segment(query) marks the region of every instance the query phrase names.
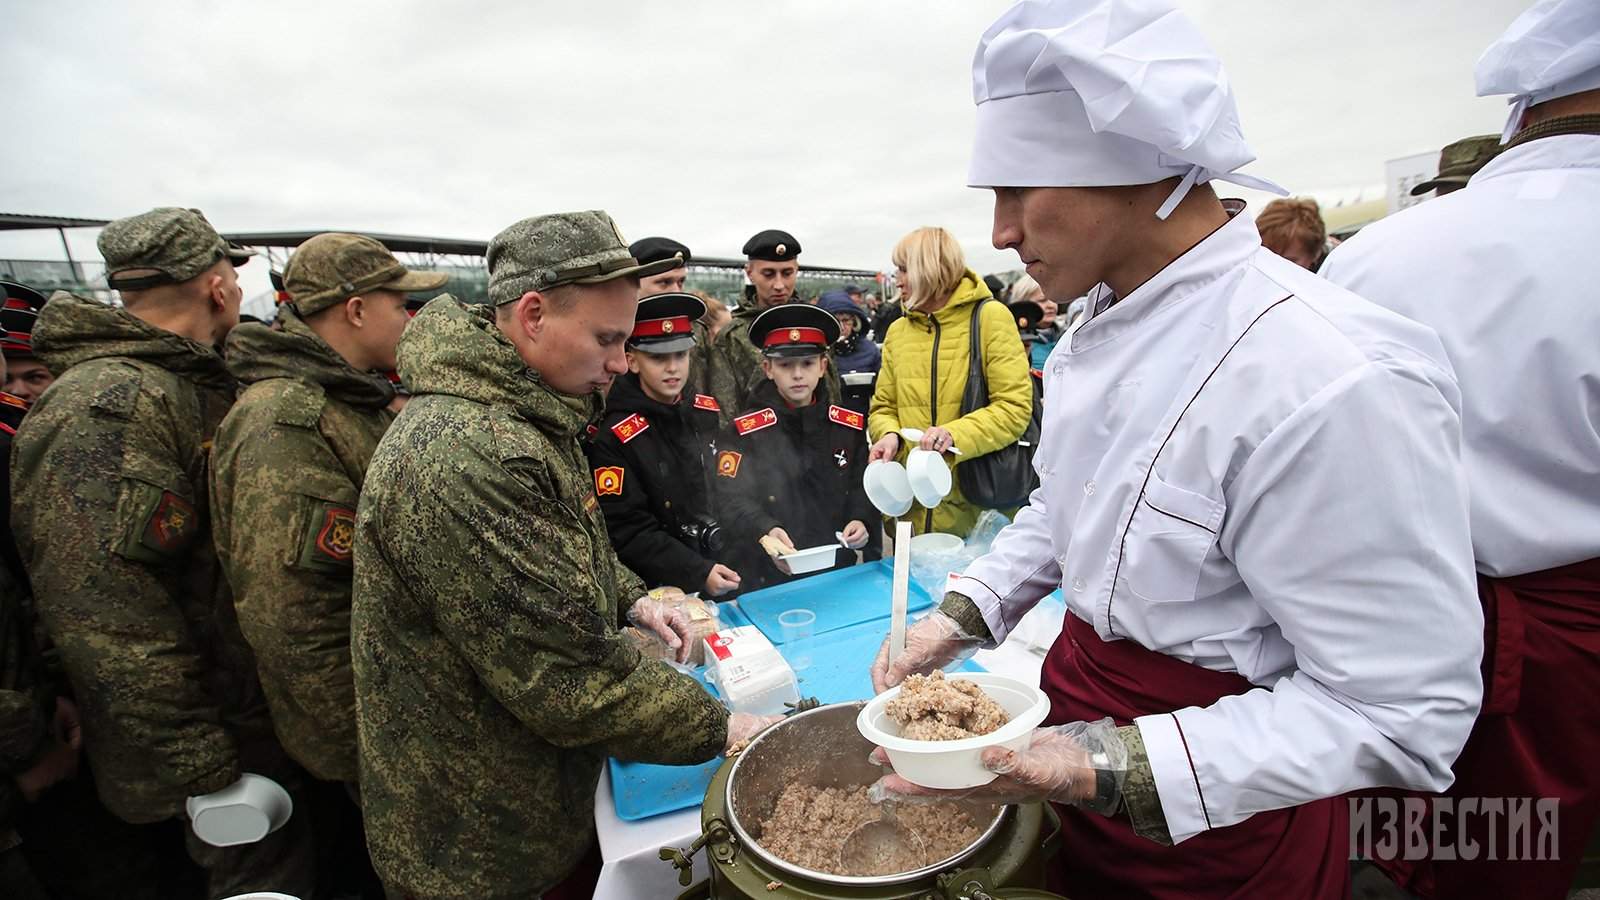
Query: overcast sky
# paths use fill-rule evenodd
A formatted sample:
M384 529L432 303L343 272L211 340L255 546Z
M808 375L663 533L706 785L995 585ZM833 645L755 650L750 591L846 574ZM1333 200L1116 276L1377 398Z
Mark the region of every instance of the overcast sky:
M500 2L299 2L0 0L0 57L6 60L0 100L0 211L113 218L161 205L199 206L221 230L346 229L484 239L524 216L577 208L606 208L629 238L666 233L707 256L732 256L756 230L777 226L796 234L810 263L882 269L896 240L911 228L937 223L955 231L979 272L1015 268L1016 259L989 246L990 193L963 187L974 117L968 73L981 30L1008 5L1004 0L777 0L773 2ZM1226 64L1258 162L1248 170L1325 200L1381 195L1384 162L1503 125L1505 100L1474 98L1472 69L1478 55L1529 0L1184 0ZM0 236L0 257L60 258L59 240L49 233ZM91 231L74 236L74 254L95 259Z

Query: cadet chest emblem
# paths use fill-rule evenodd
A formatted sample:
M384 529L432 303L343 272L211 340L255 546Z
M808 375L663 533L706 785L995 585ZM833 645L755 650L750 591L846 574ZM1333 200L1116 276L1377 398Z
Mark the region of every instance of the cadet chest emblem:
M170 491L163 491L161 498L147 523L142 539L146 546L163 553L171 552L181 547L193 533L198 526L196 512L191 504Z
M848 466L848 457L845 449L839 448L834 451L834 459L838 468L843 469Z
M352 556L355 528L355 516L353 510L341 507L331 507L326 510L324 523L318 534L315 544L318 551L336 562L349 562Z
M611 430L621 442L625 444L649 428L649 422L636 412L612 426Z
M723 451L717 457L717 471L720 476L731 478L736 478L743 455L734 451Z
M776 424L777 416L770 407L736 418L734 422L737 433L742 436L758 431Z
M623 467L617 466L601 467L594 470L595 490L598 496L614 495L618 496L622 494L625 472Z
M698 409L712 411L720 411L720 406L714 397L702 394L696 394L693 401L693 406Z
M834 405L830 405L828 412L829 421L857 430L864 430L864 418L861 413Z

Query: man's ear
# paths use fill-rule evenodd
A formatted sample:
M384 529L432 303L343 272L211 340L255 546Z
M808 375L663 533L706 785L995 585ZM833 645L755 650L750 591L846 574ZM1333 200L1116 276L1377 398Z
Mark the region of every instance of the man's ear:
M351 326L359 328L364 324L364 316L365 298L361 295L356 295L349 298L342 304L344 317Z
M527 339L536 340L542 331L546 320L548 300L543 294L537 291L530 291L525 293L515 302L514 319Z
M221 312L226 310L228 303L228 287L220 274L214 273L206 277L206 293L208 301L215 311Z

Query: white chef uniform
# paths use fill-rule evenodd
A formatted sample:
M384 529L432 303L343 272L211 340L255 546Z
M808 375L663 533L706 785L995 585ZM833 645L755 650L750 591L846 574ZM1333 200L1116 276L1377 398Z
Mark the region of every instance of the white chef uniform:
M974 599L996 642L1044 595L1060 586L1069 609L1107 641L1124 640L1217 671L1236 672L1260 688L1201 708L1136 718L1174 842L1272 810L1378 785L1443 788L1478 709L1482 619L1474 588L1456 384L1434 333L1360 299L1264 250L1251 220L1238 216L1127 296L1086 321L1058 346L1046 364L1044 434L1034 462L1042 484L1016 519L950 589ZM979 125L970 184L991 186L1147 183L1187 173L1179 191L1206 180L1244 180L1234 169L1250 160L1220 65L1179 14L1155 0L1022 4L987 33L974 66Z

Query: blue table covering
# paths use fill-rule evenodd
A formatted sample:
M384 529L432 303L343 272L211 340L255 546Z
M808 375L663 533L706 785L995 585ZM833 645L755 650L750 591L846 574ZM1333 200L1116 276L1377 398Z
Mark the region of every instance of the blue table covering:
M890 616L893 578L892 560L880 560L823 573L745 594L739 598L738 604L752 624L756 625L775 645L782 644L783 635L777 618L789 609L807 608L816 614L814 634L819 635ZM908 610L914 612L931 606L934 600L913 580L909 583Z
M826 704L871 698L870 666L890 628L887 614L882 618L831 631L826 638L812 639L810 651L811 665L797 672L801 697L814 697ZM635 820L700 805L714 772L723 760L719 757L699 766L667 766L609 760L615 809L619 819ZM724 603L723 625L742 624L736 612L730 615ZM779 651L793 663L794 648L779 645ZM982 671L982 667L968 660L959 671ZM703 671L696 671L695 677L704 685ZM774 635L763 627L762 631L770 638Z

